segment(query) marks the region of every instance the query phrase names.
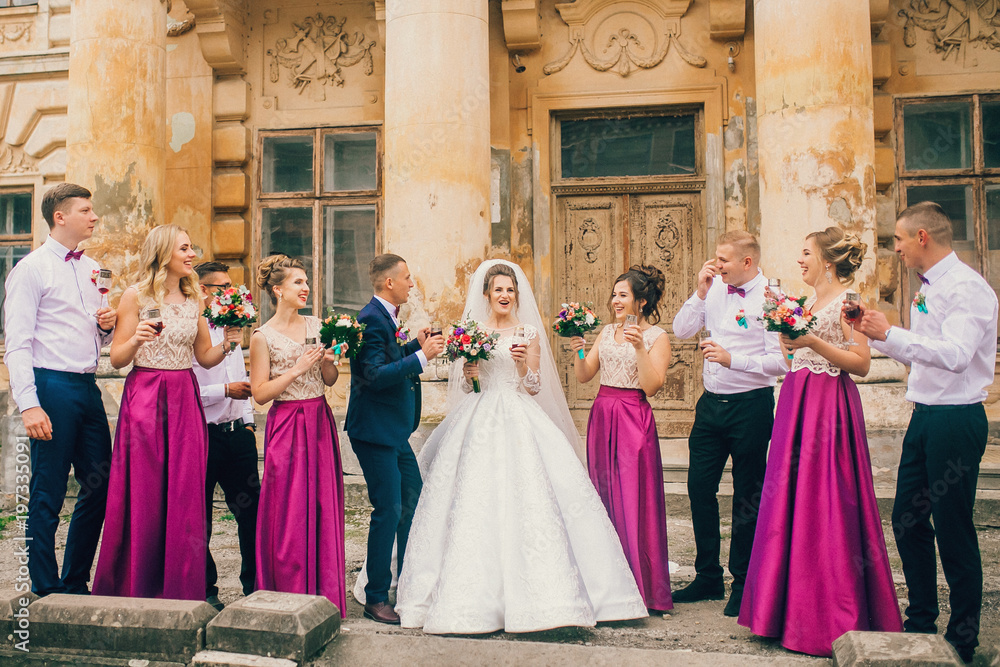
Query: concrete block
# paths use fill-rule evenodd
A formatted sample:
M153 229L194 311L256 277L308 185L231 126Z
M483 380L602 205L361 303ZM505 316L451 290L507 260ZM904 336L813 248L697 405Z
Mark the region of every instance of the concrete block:
M188 662L204 647L205 627L218 612L204 601L127 598L102 596L51 595L34 603L29 607L31 614L31 650L116 658L136 658Z
M31 637L26 635L21 637L14 635L14 631L20 629L26 633L30 632L30 624L31 620L30 613L27 609L28 605L37 600L37 596L30 592L18 592L12 589L0 590L0 642L6 642L8 637L13 638L8 642L12 645ZM25 542L17 542L14 548L16 552Z
M250 130L240 124L230 124L215 129L213 133L213 159L216 164L231 165L243 165L250 157Z
M216 651L203 651L195 655L190 667L296 667L297 663L291 660L280 658L272 658L247 654Z
M214 258L241 258L249 254L249 236L247 232L248 225L242 216L235 214L222 214L215 217L212 227L212 250Z
M206 644L208 650L237 652L302 661L315 654L338 634L341 622L339 610L326 597L266 591L259 591L228 606L208 624Z
M238 171L226 172L216 172L213 179L213 203L216 210L225 210L240 211L246 209L249 204L249 178L242 172Z
M876 188L879 190L884 190L890 187L894 183L895 179L896 158L895 153L891 147L882 145L878 145L875 149L875 159L874 164L876 180Z
M851 631L844 634L833 643L834 665L841 667L905 667L909 666L934 667L942 667L961 666L963 663L951 645L940 635Z
M213 90L213 106L215 113L216 121L244 121L249 115L251 93L249 84L240 77L217 78Z
M872 49L873 83L876 88L885 83L891 77L893 70L893 55L892 44L888 42L872 42Z

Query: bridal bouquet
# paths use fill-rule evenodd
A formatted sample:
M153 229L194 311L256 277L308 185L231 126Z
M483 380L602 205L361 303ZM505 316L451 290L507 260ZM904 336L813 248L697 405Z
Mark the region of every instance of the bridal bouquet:
M562 308L557 315L552 327L553 331L562 338L584 337L584 334L597 328L601 323L600 319L594 314L592 304L587 303L581 304L576 302L562 303ZM579 354L580 359L584 359L584 351L580 349Z
M763 314L762 319L766 330L779 333L793 339L806 334L811 330L815 323L814 315L804 306L807 297L794 298L787 296L783 296L777 299L766 299L763 305Z
M445 352L449 360L453 362L462 359L466 361L476 363L480 361L489 359L499 337L498 333L488 334L482 330L474 320L464 320L455 324L446 342ZM478 378L473 378L472 382L474 391L478 394L481 390Z
M357 353L363 345L363 332L366 327L364 323L359 323L355 317L345 313L340 314L330 313L323 322L320 329L320 340L325 348L332 348L337 355L344 354L351 358L356 358Z
M234 327L246 327L257 321L258 312L252 301L252 294L245 285L239 285L216 291L212 301L202 314L210 324L217 328ZM230 351L234 350L237 343L230 343Z

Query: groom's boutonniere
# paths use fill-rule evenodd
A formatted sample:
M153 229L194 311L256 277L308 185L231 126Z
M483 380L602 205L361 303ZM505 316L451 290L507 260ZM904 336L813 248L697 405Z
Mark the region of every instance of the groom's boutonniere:
M92 272L91 279L92 283L96 286L98 277L99 277L100 271L99 269L93 269Z
M913 300L913 305L916 306L917 310L922 313L927 314L928 310L926 304L926 299L924 293L918 291L915 296Z
M746 329L748 328L748 323L746 318L744 309L740 309L736 315L736 321L738 325Z
M397 344L401 346L408 344L411 340L410 330L401 323L397 329L395 335Z

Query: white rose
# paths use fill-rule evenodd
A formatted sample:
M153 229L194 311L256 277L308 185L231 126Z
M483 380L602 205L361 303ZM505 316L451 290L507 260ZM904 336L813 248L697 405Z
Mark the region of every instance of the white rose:
M351 324L350 320L341 319L341 320L336 321L338 322L334 325L337 327L349 327Z
M595 321L595 317L591 314L587 313L585 320L588 325L592 325Z

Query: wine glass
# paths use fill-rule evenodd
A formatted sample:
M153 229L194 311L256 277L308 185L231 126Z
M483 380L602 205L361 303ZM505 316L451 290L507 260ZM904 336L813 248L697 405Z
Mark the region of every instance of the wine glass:
M153 328L157 336L161 334L163 327L163 322L159 309L153 308L147 310L144 319L150 321Z
M860 318L862 312L860 301L860 294L849 291L844 295L844 302L843 313L846 320L851 323L851 337L846 344L849 346L855 346L859 344L854 341L854 328L856 320Z
M439 336L443 335L442 324L438 321L433 321L430 325L430 329L429 336Z
M516 325L514 331L511 343L511 348L518 346L526 345L525 327L522 325Z
M699 333L699 349L703 349L703 344L713 341L712 331L705 329ZM708 366L711 373L715 372L714 366ZM706 360L706 363L710 364L714 363Z
M113 272L109 269L100 269L96 282L99 293L102 295L102 308L108 305L107 296L112 285L112 280Z
M305 337L304 342L304 347L307 351L316 347L318 343L317 337L309 336L310 337Z
M780 278L768 278L768 287L775 301L779 299L783 296L781 289L781 282Z

